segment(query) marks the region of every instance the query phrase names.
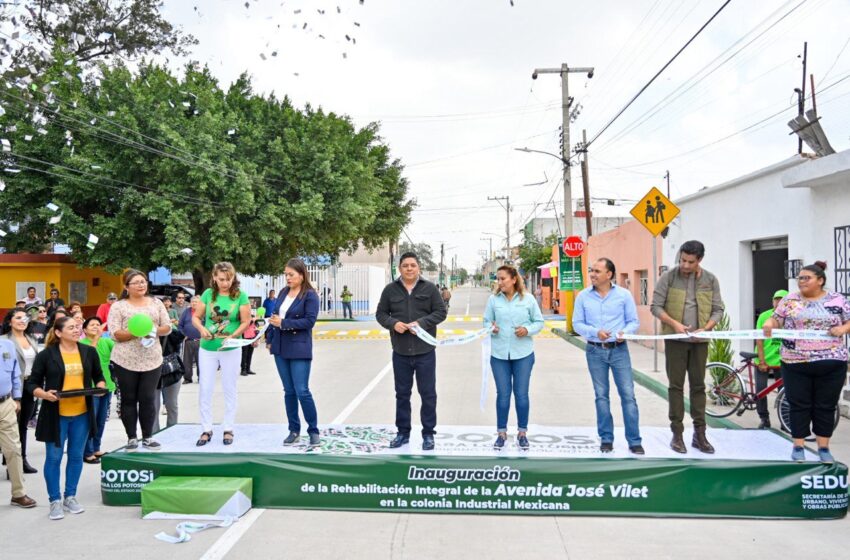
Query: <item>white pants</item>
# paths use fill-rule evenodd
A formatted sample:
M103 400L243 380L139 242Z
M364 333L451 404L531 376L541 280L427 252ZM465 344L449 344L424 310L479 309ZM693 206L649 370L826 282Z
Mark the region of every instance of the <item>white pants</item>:
M199 403L200 417L203 431L212 431L213 427L212 408L212 401L217 371L220 367L222 387L225 401L225 412L222 427L222 431L233 431L237 407L237 380L240 374L241 358L241 353L238 349L225 351L209 351L202 348L199 351L198 363L199 369Z

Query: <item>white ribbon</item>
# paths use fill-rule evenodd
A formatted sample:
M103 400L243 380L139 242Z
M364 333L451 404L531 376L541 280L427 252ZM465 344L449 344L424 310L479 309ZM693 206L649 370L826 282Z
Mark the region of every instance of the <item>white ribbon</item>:
M828 331L773 329L771 337L765 337L762 330L752 329L754 330L714 331L705 331L681 334L654 335L624 334L621 338L625 340L643 340L664 339L668 340L697 338L702 339L746 339L763 340L771 338L793 340L810 340L833 341L838 337L829 336Z
M177 534L173 535L163 532L156 534L155 538L164 542L175 544L191 541L191 534L206 530L212 528L225 528L231 526L236 519L233 517L226 517L219 522L198 523L198 522L187 521L179 523L176 527Z
M424 329L420 327L412 329L414 333L418 337L425 342L433 346L447 346L467 344L476 340L488 334L492 331L492 327L483 328L475 332L460 336L443 339L438 340Z
M491 348L492 346L490 337L485 337L482 339L481 350L481 361L482 373L480 399L480 410L485 412L485 406L487 399L489 385L489 381L492 376L492 372L490 360L491 356Z
M250 339L236 339L232 338L226 339L222 342L221 349L237 348L249 345L259 340L264 334L269 326L269 322L264 322L260 327L256 336ZM258 324L261 320L257 320Z

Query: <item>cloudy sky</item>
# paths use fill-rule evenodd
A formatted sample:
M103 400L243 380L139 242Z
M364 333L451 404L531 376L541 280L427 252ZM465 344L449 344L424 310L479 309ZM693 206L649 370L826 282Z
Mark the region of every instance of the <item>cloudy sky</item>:
M554 217L553 207L563 209L560 161L546 155L516 152L517 146L558 153L561 118L560 78L553 74L531 79L533 68L594 66L594 78L570 73L570 92L579 111L571 130L573 146L584 128L591 140L720 7L725 0L513 0L393 0L247 0L209 0L165 0L166 17L200 39L192 57L208 65L225 85L247 70L258 91L287 95L299 106L306 104L349 115L359 125L379 120L383 137L403 164L418 206L405 235L415 242L428 242L438 253L440 243L468 269L476 268L488 243L480 238L495 236L494 248L504 243L506 212L486 197L510 196L512 241L519 239L519 230L532 215ZM802 43L808 40L808 73L814 74L818 112L835 150L850 149L850 0L732 1L680 56L590 147L591 198L619 200L615 208L600 202L599 211L624 213L653 185L664 187L663 175L669 169L673 199L775 163L796 153L797 145L786 124L796 113L796 88L802 84ZM573 198L580 195L581 176L578 167L573 168Z

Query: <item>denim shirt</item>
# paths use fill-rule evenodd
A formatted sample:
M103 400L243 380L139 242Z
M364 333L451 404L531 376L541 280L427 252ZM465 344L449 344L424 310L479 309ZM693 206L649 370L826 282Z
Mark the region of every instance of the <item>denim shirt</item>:
M498 333L491 335L492 350L491 355L499 359L508 360L514 360L523 358L533 353L533 343L532 336L540 332L544 326L544 320L534 295L527 293L521 297L517 292L509 301L502 292L490 296L484 314L484 326L488 327L495 323L499 329ZM524 337L517 337L514 331L518 327L525 327L529 334Z
M581 291L576 299L572 320L573 328L576 332L587 340L593 342L602 342L597 335L599 330L603 329L609 332L610 336L605 342L615 342L617 333L635 334L640 326L633 297L628 290L612 284L611 288L604 298L600 296L599 292L592 286Z
M20 399L22 395L22 388L21 371L17 359L16 349L13 343L7 339L0 339L0 396L5 396L11 394L14 399Z

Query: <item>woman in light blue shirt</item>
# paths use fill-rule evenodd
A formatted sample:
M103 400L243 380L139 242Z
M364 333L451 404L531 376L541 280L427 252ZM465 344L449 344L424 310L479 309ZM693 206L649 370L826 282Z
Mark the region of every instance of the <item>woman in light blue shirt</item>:
M494 449L500 450L504 447L507 437L507 422L510 406L511 393L513 392L518 423L517 446L526 451L529 447L527 432L529 409L529 399L528 394L531 372L535 361L532 337L541 331L544 326L544 320L535 298L525 289L523 280L514 266L504 265L497 270L497 290L488 300L484 318L485 326L493 325L491 359L491 365L497 390L497 438L494 443Z

